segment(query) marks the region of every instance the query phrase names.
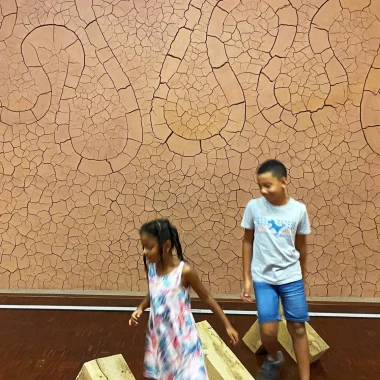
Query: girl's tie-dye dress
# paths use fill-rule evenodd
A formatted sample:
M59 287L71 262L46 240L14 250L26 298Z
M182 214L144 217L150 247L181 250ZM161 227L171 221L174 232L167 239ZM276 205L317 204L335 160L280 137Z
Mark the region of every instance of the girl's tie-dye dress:
M181 279L184 262L181 262L173 271L164 276L157 276L155 264L149 264L148 272L150 299L150 314L146 338L144 374L146 378L161 380L208 380L201 343L191 310L189 290L183 287Z

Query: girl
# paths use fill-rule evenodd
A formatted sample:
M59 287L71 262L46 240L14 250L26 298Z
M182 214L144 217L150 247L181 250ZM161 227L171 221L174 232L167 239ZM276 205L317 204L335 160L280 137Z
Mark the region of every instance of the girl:
M144 224L140 230L140 238L143 249L143 257L148 276L149 292L131 317L129 324L137 326L140 317L146 308L151 307L147 333L144 366L144 376L149 379L168 380L208 380L201 343L191 310L189 289L192 288L200 298L222 321L231 340L235 346L238 341L238 335L219 306L204 287L196 273L189 265L185 264L177 229L167 220L156 220ZM175 248L178 259L173 256L173 248Z

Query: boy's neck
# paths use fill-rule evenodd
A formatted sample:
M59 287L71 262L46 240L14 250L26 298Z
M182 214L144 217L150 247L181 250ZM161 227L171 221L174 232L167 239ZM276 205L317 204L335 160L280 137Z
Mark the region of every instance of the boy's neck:
M276 201L271 202L267 201L271 204L275 206L283 206L287 204L290 198L287 195L286 197L285 191L282 196L275 200Z

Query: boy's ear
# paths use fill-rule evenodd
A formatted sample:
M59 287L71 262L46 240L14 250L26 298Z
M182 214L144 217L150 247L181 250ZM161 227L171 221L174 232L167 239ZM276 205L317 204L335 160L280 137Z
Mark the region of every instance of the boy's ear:
M285 177L283 177L280 179L281 183L281 187L284 189L286 188L288 183L288 179Z

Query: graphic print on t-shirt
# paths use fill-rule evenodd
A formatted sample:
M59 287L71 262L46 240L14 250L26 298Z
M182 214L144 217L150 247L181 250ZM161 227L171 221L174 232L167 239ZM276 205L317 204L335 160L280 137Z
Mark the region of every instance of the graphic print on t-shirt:
M273 235L278 236L288 237L292 235L292 229L296 228L296 224L294 221L290 221L271 219L261 217L256 219L255 224L255 231L260 233L264 233Z

